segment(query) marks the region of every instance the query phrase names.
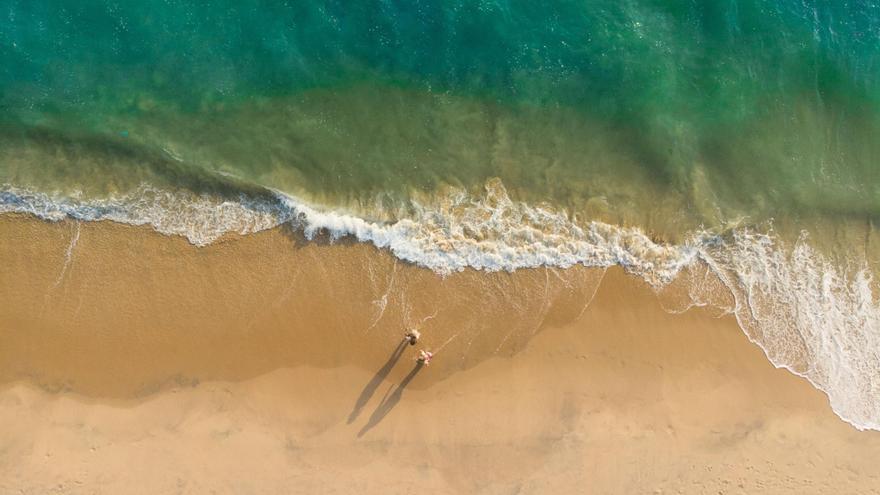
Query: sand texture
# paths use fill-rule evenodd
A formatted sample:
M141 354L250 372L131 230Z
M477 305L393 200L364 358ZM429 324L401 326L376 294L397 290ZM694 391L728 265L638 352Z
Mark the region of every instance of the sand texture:
M362 244L307 242L283 228L200 247L144 229L108 223L50 223L6 215L0 223L0 493L193 493L360 493L615 494L652 493L772 494L880 493L880 433L857 431L834 415L824 394L785 370L775 369L731 318L700 309L670 314L668 301L622 270L544 269L492 274L465 272L443 278ZM423 337L417 346L399 346L407 327L420 327ZM437 352L430 367L419 366L413 359L420 348Z

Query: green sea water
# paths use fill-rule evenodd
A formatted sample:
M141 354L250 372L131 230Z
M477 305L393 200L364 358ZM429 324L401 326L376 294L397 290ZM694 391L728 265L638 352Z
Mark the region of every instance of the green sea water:
M518 198L629 222L688 228L746 218L755 222L776 216L878 218L880 207L880 4L869 2L736 1L368 2L237 2L1 0L0 17L0 182L42 190L105 196L148 183L216 192L225 188L216 172L309 198L330 207L395 202L452 184L475 190L495 176Z

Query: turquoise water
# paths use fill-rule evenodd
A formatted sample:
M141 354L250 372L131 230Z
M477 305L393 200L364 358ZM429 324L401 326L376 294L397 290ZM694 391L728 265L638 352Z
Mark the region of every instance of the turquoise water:
M80 2L0 1L0 79L4 152L0 181L14 184L108 193L148 181L197 188L219 169L250 182L320 199L325 203L363 201L388 192L405 198L413 188L429 192L445 184L475 186L497 176L520 198L551 201L577 210L588 197L607 197L610 211L623 213L647 191L652 203L663 197L675 211L688 209L688 226L746 215L758 220L784 212L877 216L880 211L880 141L874 139L880 125L880 4L854 1L812 5L801 1L449 2ZM163 159L163 148L184 161L186 167L144 163Z
M466 1L430 2L94 1L0 0L0 212L26 212L48 219L109 220L142 225L204 245L229 232L248 234L289 222L307 235L351 236L440 273L463 269L512 270L543 266L622 266L657 287L687 281L694 304L705 304L719 288L733 296L729 310L773 362L803 376L828 394L836 413L859 428L880 429L880 314L873 275L880 261L876 232L880 211L880 3L868 1L707 1L643 0L515 2ZM710 270L721 283L708 289L700 270Z

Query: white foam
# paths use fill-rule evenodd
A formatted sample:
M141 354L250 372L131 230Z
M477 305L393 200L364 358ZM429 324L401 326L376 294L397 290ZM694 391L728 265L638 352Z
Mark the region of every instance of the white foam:
M274 227L288 220L287 211L275 202L254 200L241 195L239 201L223 200L205 195L164 191L145 185L130 194L102 199L79 200L69 196L51 195L6 185L0 187L0 213L14 212L31 214L50 221L57 221L68 218L86 221L108 220L133 225L149 225L162 234L185 236L193 245L206 246L228 233L249 234Z
M740 325L750 338L763 349L772 363L806 378L827 395L836 414L857 428L880 430L880 308L875 301L870 270L865 267L850 275L835 266L807 244L805 236L788 250L773 235L744 230L732 232L728 241L703 251L702 255L735 298L734 312Z
M681 246L668 246L655 243L639 229L619 227L594 221L582 228L569 219L565 212L512 201L498 180L487 185L487 195L482 198L472 198L461 192L441 198L433 205L415 205L414 216L388 224L370 222L354 216L319 210L289 196L279 195L309 238L320 232L326 232L333 238L349 236L391 251L396 257L444 274L468 268L491 271L506 271L543 266L566 268L578 264L599 267L619 265L644 277L655 286L672 280L681 268L689 264L698 253L692 244L702 242L698 239Z
M109 220L137 225L149 224L162 233L183 236L201 247L230 232L248 234L289 222L300 228L309 239L322 232L334 239L350 236L388 250L398 258L446 274L467 268L492 271L548 266L564 268L579 264L595 267L619 265L658 288L670 283L683 271L705 263L733 296L733 307L721 308L734 314L749 338L763 349L773 364L801 375L827 394L834 412L859 429L880 429L880 308L874 298L871 273L866 267L849 275L810 247L805 237L788 249L772 234L742 228L720 235L696 231L683 245L658 245L638 229L593 222L577 225L564 211L512 201L499 181L489 181L485 196L476 199L458 190L426 204L413 204L411 216L390 223L372 222L354 215L317 207L277 191L276 199L225 201L213 197L161 191L145 186L123 197L87 201L41 194L8 186L0 187L0 212L25 212L47 219ZM708 300L702 289L699 283L692 286L694 300Z

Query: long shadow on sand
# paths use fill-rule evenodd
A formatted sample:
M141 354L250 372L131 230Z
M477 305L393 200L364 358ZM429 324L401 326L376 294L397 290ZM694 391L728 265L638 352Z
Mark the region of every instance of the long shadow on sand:
M415 366L387 398L386 397L373 413L365 426L358 432L358 437L362 437L365 433L377 425L396 405L402 397L402 393L409 383L416 375L424 365L420 360Z
M349 415L347 423L350 424L357 418L363 408L375 392L379 385L383 382L402 355L407 345L407 341L403 340L393 352L385 364L377 372L371 380L365 387L356 401L353 411Z

